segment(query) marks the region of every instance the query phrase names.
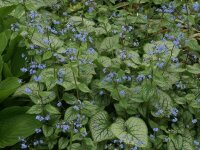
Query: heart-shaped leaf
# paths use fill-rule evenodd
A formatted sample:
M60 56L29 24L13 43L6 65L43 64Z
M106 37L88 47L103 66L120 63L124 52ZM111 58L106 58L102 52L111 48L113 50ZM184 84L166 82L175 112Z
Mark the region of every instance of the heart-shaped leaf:
M111 122L108 114L106 111L103 111L99 112L92 117L90 121L90 128L94 141L99 142L106 140L108 140L114 138L114 136L111 130L110 129Z
M148 141L148 134L147 127L145 123L142 119L133 117L131 117L125 122L123 119L119 118L117 119L115 123L112 124L111 129L114 135L121 140L122 140L127 144L135 145L139 147L145 147L147 145Z

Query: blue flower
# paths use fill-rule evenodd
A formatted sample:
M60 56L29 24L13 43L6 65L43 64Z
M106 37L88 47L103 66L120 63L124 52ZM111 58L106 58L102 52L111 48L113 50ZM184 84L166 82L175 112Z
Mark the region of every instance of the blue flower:
M193 5L193 7L194 11L198 11L199 9L199 3L197 2L196 1Z
M18 83L22 83L22 79L18 79Z
M72 107L76 110L79 110L79 107L76 105Z
M154 133L155 132L158 132L159 130L159 128L153 128Z
M89 7L88 10L89 14L90 13L94 11L94 8L93 7Z
M145 75L141 74L142 75L138 75L136 79L137 82L140 82L145 79Z
M92 48L88 48L88 51L87 49L88 54L94 54L95 52L96 51Z
M27 68L24 67L20 69L23 73L27 72L28 71Z
M194 139L194 143L193 141L194 145L198 146L199 144L199 142L195 140Z
M33 144L35 146L39 144L39 141L34 141Z
M39 128L36 128L35 131L37 133L41 133L43 131Z
M199 104L200 102L200 98L197 98L196 100Z
M26 95L27 94L31 94L32 92L32 90L30 88L26 87L25 90Z
M177 116L178 112L179 112L177 108L171 108L170 111L171 112L173 116Z
M159 63L156 63L156 66L161 69L163 68L165 63L163 62Z
M40 76L34 76L33 79L37 82L38 82L43 78Z
M57 107L61 107L62 106L62 102L59 101L57 104Z
M198 123L197 122L197 119L193 119L192 122L194 124Z
M46 115L44 119L45 120L47 121L50 120L50 115Z
M125 96L125 92L126 91L122 90L118 93L122 96Z
M29 15L31 19L35 19L38 15L39 14L35 11L30 11Z
M60 24L60 21L54 20L53 19L53 24L58 25Z
M176 118L172 119L172 123L173 121L174 123L178 121L179 120L175 117Z
M153 141L155 138L156 137L152 134L150 134L150 137Z
M44 119L45 118L40 115L37 115L35 119L39 121L43 121Z
M99 95L103 95L105 93L101 90L99 93Z
M68 125L61 125L62 132L65 132L70 129L70 126Z
M21 144L21 149L26 149L28 146L24 143Z
M43 41L45 44L49 44L51 42L46 38L44 38Z

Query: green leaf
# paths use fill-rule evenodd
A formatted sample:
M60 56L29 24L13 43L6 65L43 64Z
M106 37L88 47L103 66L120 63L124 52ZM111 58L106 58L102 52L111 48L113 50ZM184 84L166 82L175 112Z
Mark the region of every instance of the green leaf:
M155 97L155 98L152 102L151 104L153 108L154 107L157 105L162 108L163 111L167 113L169 113L169 112L173 105L173 102L171 98L166 92L159 90L157 92L157 97ZM154 116L156 116L155 113Z
M63 89L66 91L68 91L76 88L76 85L73 83L65 81L61 82L63 83L57 83L60 85L65 88Z
M48 137L52 135L54 131L54 128L50 126L44 125L42 127L43 132L46 138L47 137Z
M18 83L18 78L14 77L8 77L8 78L2 81L0 81L0 102L1 102L5 99L10 95L15 92L15 91L20 85L19 81Z
M140 3L150 2L147 0L127 0L131 3L137 3L142 4Z
M42 91L44 88L45 87L41 84L39 84L35 82L30 82L28 83L27 83L19 87L15 92L13 96L15 97L19 97L25 95L27 95L25 91L26 88L28 88L33 92L29 95L37 95L38 93L38 91Z
M59 110L55 107L50 104L47 104L45 107L46 111L47 111L51 114L60 114Z
M7 37L5 32L1 32L3 33L0 33L0 56L2 54L7 45L9 39L7 38L9 37Z
M69 140L67 138L61 137L58 142L58 145L59 149L65 149L67 146L69 142Z
M65 113L64 120L66 120L68 122L75 120L77 117L78 111L76 111L73 107L69 107L66 111Z
M110 123L110 118L107 112L105 111L101 111L96 114L91 118L89 126L90 126L90 130L92 134L92 136L95 142L100 142L106 140L113 139L114 137L114 136L111 130L110 129L111 121Z
M133 117L130 117L126 122L122 119L121 118L117 119L115 123L112 124L111 129L113 133L118 139L123 140L126 144L137 145L139 147L146 147L146 146L148 142L148 132L147 127L145 123L142 119Z
M103 51L107 51L112 50L118 47L119 37L118 36L114 36L112 37L106 37L102 42L100 46L100 52Z
M52 52L50 51L46 51L48 52L45 52L42 59L43 61L51 58L52 56Z
M191 135L191 132L189 130L185 130L184 133L184 135L180 136L182 135L171 135L169 136L170 140L168 143L168 149L171 150L183 149L186 150L193 150L195 149L193 145L194 145L193 142L194 141Z
M193 66L189 65L187 65L187 71L194 74L200 74L200 65L198 64L194 64Z
M24 138L25 138L31 135L35 132L35 128L36 128L40 127L40 123L37 121L36 121L34 116L33 115L25 114L28 108L26 107L20 107L17 106L13 107L9 107L1 111L0 112L0 148L3 148L7 146L11 146L19 142L19 137Z
M92 21L78 16L71 16L73 17L69 18L69 22L73 23L74 25L78 25L82 23L83 23L83 25L87 27L89 26L93 26L96 24Z
M52 68L48 68L43 70L42 70L40 74L41 78L41 82L45 83L45 84L47 88L47 90L51 90L52 88L56 86L57 77L56 79L56 77L57 69Z
M56 95L54 91L40 91L35 94L31 93L32 94L28 94L28 95L32 101L36 104L43 105L43 104L47 104L53 101L56 97Z
M98 58L98 62L104 67L110 67L111 65L111 59L110 58L105 56L102 56Z
M52 48L53 47L55 49L59 49L57 48L63 47L61 46L65 43L63 41L58 38L58 37L53 35L49 36L49 38L44 36L44 35L36 33L34 33L32 38L31 40L33 44L39 46L43 48L47 48L50 47L50 43ZM45 40L49 40L49 44L47 44L43 41Z
M0 57L0 82L2 78L2 74L3 64L3 60L1 54Z
M13 11L14 8L15 10L16 6L17 5L10 5L12 6L1 7L0 10L0 17L4 17Z
M95 105L88 101L85 101L82 103L84 107L83 108L82 110L85 115L89 117L93 116L94 115L99 111L102 109L96 105Z
M26 8L29 10L35 10L35 11L40 8L43 7L51 6L52 5L56 3L58 1L56 0L37 0L31 1L33 0L27 0L25 3Z
M191 40L190 38L187 44L190 49L194 51L200 51L200 46L197 41L196 39L192 38Z
M73 143L72 146L68 146L67 150L82 150L82 148L80 144L78 143Z
M42 105L34 105L25 113L30 114L38 114L42 113L43 107L42 109Z
M82 145L83 149L92 150L96 150L97 148L96 144L95 144L91 138L84 138L82 141Z
M80 90L85 93L88 93L92 91L87 87L88 86L82 83L81 83L79 84L78 85L79 90Z
M39 104L45 104L49 103L55 99L56 97L56 95L54 91L43 91L39 92L40 97L41 95L42 101L42 103L40 100Z

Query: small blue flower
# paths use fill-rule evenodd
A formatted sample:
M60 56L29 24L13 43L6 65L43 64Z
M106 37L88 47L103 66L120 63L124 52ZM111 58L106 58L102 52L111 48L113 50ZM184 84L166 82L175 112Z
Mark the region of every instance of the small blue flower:
M199 104L200 102L200 98L197 98L196 100Z
M138 75L136 79L137 82L140 82L145 79L145 75L141 74L142 75Z
M153 141L155 138L156 137L152 134L150 134L150 137Z
M163 68L165 63L163 62L159 63L156 63L156 66L161 69Z
M35 11L30 11L29 15L31 19L35 19L38 15L39 14Z
M174 123L178 121L179 120L175 117L176 118L172 119L172 123L173 121Z
M84 137L86 137L88 133L86 132L88 131L85 131L80 134Z
M57 107L61 107L62 106L62 102L59 101L57 104Z
M24 143L21 144L21 149L26 149L28 146Z
M60 24L60 21L54 20L53 19L53 24L58 25Z
M192 122L194 124L198 123L197 122L197 119L193 119Z
M26 87L25 90L26 95L27 94L31 94L32 92L32 90L30 88Z
M74 129L74 133L77 133L78 131L75 127Z
M76 105L72 107L76 110L79 110L79 107Z
M155 132L158 132L159 130L159 128L153 128L154 133Z
M38 82L43 78L40 76L34 76L33 80L34 79L37 83Z
M41 138L39 141L40 144L43 144L44 142Z
M27 68L24 67L20 69L23 73L27 72L28 71Z
M47 121L50 120L50 115L46 115L44 119L45 120Z
M166 136L163 140L163 142L166 142L166 144L169 140L168 136L167 138Z
M120 144L120 148L123 149L124 148L124 144Z
M199 3L197 2L196 1L193 5L193 7L194 11L198 11L199 9Z
M39 121L43 121L44 119L45 118L39 115L37 115L35 119Z
M18 83L22 83L23 80L22 79L18 79Z
M88 10L89 14L90 13L94 11L94 8L93 7L89 7Z
M51 42L46 38L44 40L43 38L43 42L46 44L49 44Z
M193 144L194 142L194 145L198 146L200 143L198 141L194 140Z
M34 141L33 144L35 146L39 144L39 141Z
M125 96L125 92L126 91L122 90L118 93L122 96Z
M100 92L99 92L100 97L101 96L105 93L101 90Z
M90 54L94 54L95 52L96 51L92 48L88 48L87 53Z
M177 108L171 108L170 111L171 112L173 116L177 116L178 112L179 112Z
M37 133L41 133L43 131L39 128L36 128L35 131Z
M65 132L70 129L70 126L68 125L61 125L62 132Z

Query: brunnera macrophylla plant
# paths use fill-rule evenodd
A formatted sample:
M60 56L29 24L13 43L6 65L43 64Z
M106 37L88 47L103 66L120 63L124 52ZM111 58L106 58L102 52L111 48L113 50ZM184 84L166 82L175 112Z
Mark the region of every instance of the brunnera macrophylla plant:
M35 1L27 0L9 0L0 2L0 80L0 134L0 148L7 149L56 149L79 150L153 150L157 149L176 150L200 150L200 64L199 60L200 48L200 28L199 24L200 18L199 1L191 0L106 0L39 0Z

